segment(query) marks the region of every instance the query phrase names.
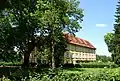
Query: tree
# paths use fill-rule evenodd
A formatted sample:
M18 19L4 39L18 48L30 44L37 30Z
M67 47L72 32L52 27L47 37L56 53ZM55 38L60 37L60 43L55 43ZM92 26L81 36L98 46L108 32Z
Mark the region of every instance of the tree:
M112 58L115 63L119 65L120 65L120 1L118 1L118 4L116 10L115 14L116 12L115 16L115 20L114 29L114 33L109 33L106 35L105 36L105 41L108 47L109 52L113 53L112 54Z
M42 15L42 17L37 21L41 20L39 21L45 21L41 23L44 27L45 28L49 39L50 45L49 47L51 48L52 62L52 68L55 68L55 47L58 42L60 42L60 39L58 39L63 37L63 33L61 32L65 31L69 31L68 32L73 34L79 30L80 28L81 30L81 27L79 23L81 23L83 15L82 10L83 9L78 8L79 4L80 3L76 0L54 0L50 2L49 2L46 4L47 3L43 1L43 4L40 4L40 2L37 6L38 10L37 8L38 11L37 12L36 10L37 16ZM44 11L40 11L39 6L39 5L43 5L46 10ZM44 6L45 3L47 6Z
M81 29L80 23L81 23L83 15L82 10L83 9L78 8L79 2L76 0L23 0L25 1L17 0L10 0L9 3L10 7L9 10L8 8L6 13L7 13L6 17L8 18L8 23L12 25L11 26L12 34L10 34L13 38L10 40L14 41L11 46L16 46L19 50L21 52L24 54L24 61L23 65L26 66L30 65L29 64L29 58L30 54L37 45L44 46L43 43L44 45L43 41L49 42L45 44L50 48L52 57L52 68L55 68L55 47L61 40L59 39L63 37L62 33L63 31L67 31L73 34L79 30L80 29ZM39 33L39 38L38 36ZM46 39L47 38L49 39Z
M116 13L115 18L116 16L114 28L115 32L114 36L115 35L114 39L115 43L114 41L115 46L114 55L113 55L115 63L119 65L120 65L120 1L118 1L118 4L116 9Z
M111 54L113 62L115 59L115 47L116 49L115 45L115 41L114 38L115 40L114 36L115 37L114 33L108 33L104 36L104 40L108 47L108 50L112 55Z
M9 20L7 16L6 17L7 13L7 10L5 9L6 10L1 10L0 17L0 59L1 61L5 61L6 62L11 61L11 62L20 60L19 55L20 57L20 54L16 54L18 53L14 51L14 47L15 48L13 43L14 43L13 39L14 39L12 28L11 23L10 25ZM13 59L14 58L16 59Z
M8 9L3 9L5 17L4 15L3 17L7 19L6 23L8 23L8 27L7 25L6 27L7 24L2 23L0 23L4 25L2 26L1 24L1 28L3 27L5 30L5 28L8 29L3 31L8 32L6 31L10 31L9 35L7 35L3 36L3 34L2 37L5 38L5 36L8 36L9 36L10 40L6 39L7 43L5 43L7 47L12 47L16 46L19 50L20 52L24 53L24 64L22 65L27 66L28 66L29 60L29 56L31 52L34 48L37 43L38 43L39 39L36 39L36 33L40 30L37 30L41 28L38 25L38 23L36 23L35 19L32 15L32 13L34 13L36 7L35 6L35 2L32 0L23 0L25 1L17 0L18 1L14 0L10 0L9 2L10 8ZM1 32L1 34L5 33L3 32ZM1 42L2 44L2 41Z
M114 33L108 33L104 36L104 40L108 47L108 51L112 53L114 53L115 46L114 45Z
M62 65L63 65L64 61L64 54L67 50L67 41L64 37L63 39L63 35L62 37L58 39L61 41L56 43L54 48L55 50L54 55L55 53L55 63L56 67L58 67Z
M96 55L96 59L97 61L108 62L112 62L112 60L110 56L100 55Z
M9 7L9 3L8 0L1 0L0 3L0 9L8 8Z

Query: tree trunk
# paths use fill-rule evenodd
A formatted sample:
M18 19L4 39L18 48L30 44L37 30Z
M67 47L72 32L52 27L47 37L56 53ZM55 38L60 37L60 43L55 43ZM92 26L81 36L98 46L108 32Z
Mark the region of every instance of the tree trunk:
M11 7L10 6L9 2L7 1L9 0L0 0L0 8L3 9Z
M24 61L23 66L24 68L28 68L29 66L29 60L30 54L33 50L35 46L35 43L34 42L30 42L28 45L28 47L24 54Z
M28 68L29 66L29 62L30 52L25 52L24 55L24 61L23 66L24 68Z
M52 40L52 52L51 50L52 56L52 69L56 68L55 67L55 61L54 48L54 42Z

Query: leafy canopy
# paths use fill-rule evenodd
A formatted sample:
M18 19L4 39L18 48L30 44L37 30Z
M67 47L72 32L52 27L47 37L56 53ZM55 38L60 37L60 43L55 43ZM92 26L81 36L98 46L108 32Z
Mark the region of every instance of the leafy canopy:
M50 49L53 41L55 43L53 44L58 44L61 40L62 36L62 32L66 31L73 34L77 32L81 29L81 27L80 23L82 22L83 14L83 10L79 8L79 1L77 0L23 0L25 1L17 0L9 0L9 4L10 8L3 9L1 12L2 16L2 18L0 18L0 21L3 21L4 19L4 23L2 22L0 22L0 26L1 30L5 30L4 31L0 33L0 34L2 37L0 44L3 44L4 39L7 42L5 42L6 46L12 47L13 50L15 46L16 47L17 47L19 51L23 53L25 58L24 57L24 61L27 61L28 64L29 56L31 52L34 48L36 46L39 44L39 46L45 46L42 44L47 44ZM45 42L49 42L47 43L43 43L43 41ZM50 40L45 40L47 38ZM11 40L7 41L6 40L10 39ZM7 47L3 47L3 49L5 48ZM28 60L25 60L26 59Z

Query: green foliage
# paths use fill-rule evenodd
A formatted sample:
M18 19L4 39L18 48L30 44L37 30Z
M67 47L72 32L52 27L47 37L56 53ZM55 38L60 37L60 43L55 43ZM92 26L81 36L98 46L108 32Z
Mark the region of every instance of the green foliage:
M53 70L49 70L49 73L45 73L41 74L37 73L31 73L29 74L29 78L27 77L25 77L19 80L20 79L12 80L11 78L11 81L17 81L15 80L20 81L119 81L120 79L120 69L118 68L110 69L102 68L104 69L96 68L93 69L89 68L84 68L86 69L82 68L81 69L79 68L71 68L73 69L69 69L59 70L61 69ZM17 77L17 74L16 75Z
M116 17L115 22L116 22L114 26L114 30L115 32L114 37L113 41L114 39L114 47L115 45L114 53L112 55L113 59L116 64L120 65L120 48L119 50L120 46L119 43L120 45L120 17L119 19L120 15L120 1L118 1L118 4L116 10L115 19Z
M82 63L80 64L82 68L117 68L119 66L111 62L104 62L106 63L102 62L92 62L88 63Z
M114 33L107 33L104 37L105 43L106 43L108 47L108 51L112 53L113 53L115 48L114 43L114 39L113 41L114 37Z
M17 54L14 50L15 46L14 48L14 37L12 27L9 21L9 18L7 16L8 10L6 9L2 11L0 15L0 32L1 30L0 35L0 61L5 61L6 62L11 61L11 62L15 61L19 61L20 59L19 54Z
M56 46L58 46L59 51L60 49L58 43L61 43L62 33L64 31L68 31L68 32L73 34L80 30L81 28L81 27L80 23L82 22L83 14L83 10L79 8L79 1L77 0L51 0L53 1L47 0L23 0L25 1L17 0L10 0L9 3L10 8L7 8L2 10L0 16L2 13L2 17L0 21L2 21L5 17L6 21L7 22L0 22L0 27L4 29L4 30L5 31L0 33L3 38L2 39L1 43L4 44L6 44L6 47L11 48L12 51L16 45L16 48L17 46L19 52L23 54L24 54L24 63L25 67L27 65L28 67L30 53L34 50L35 46L36 46L39 48L44 48L45 44L46 44L48 49L50 49L51 54L53 62L55 61L54 57L56 54L54 55L55 47ZM47 37L50 40L44 40L43 39ZM10 40L3 43L2 41L4 41L5 40ZM3 50L8 51L8 49L6 49L6 50L2 48ZM61 48L61 51L64 52L64 48L63 51ZM48 43L44 43L46 41ZM43 51L44 50L40 51L43 52ZM43 42L43 40L45 41ZM4 45L0 45L2 46ZM62 54L64 53L60 53ZM53 64L55 64L54 62Z
M120 1L118 1L118 3L115 14L115 20L114 29L114 33L108 33L107 36L106 34L104 38L106 43L108 47L109 52L112 53L111 57L112 55L112 59L116 64L120 65Z
M107 33L104 37L105 43L106 43L108 47L108 51L112 54L111 57L112 57L112 61L116 62L115 61L115 57L116 59L115 54L115 48L116 50L115 41L115 34L113 33Z
M59 45L57 44L64 43L64 42L60 39L64 37L63 36L62 32L64 31L68 31L68 32L73 34L79 30L80 29L81 29L80 23L81 23L83 15L82 10L83 9L78 8L79 4L80 3L76 0L58 0L48 1L44 1L38 0L37 3L37 9L35 13L35 17L37 17L37 21L42 22L38 24L43 27L42 28L43 30L44 28L47 36L48 36L49 40L48 48L50 48L50 53L52 58L52 62L51 60L53 66L51 67L55 67L55 63L58 64L59 64L58 62L60 58L64 53L65 52L65 48L64 49L60 48L64 45ZM58 59L57 61L54 59ZM61 50L62 52L62 53L60 52ZM42 9L43 11L40 10ZM65 47L65 45L63 46Z
M63 68L117 68L119 66L112 62L103 62L97 61L99 62L82 62L79 64L74 64L76 65L72 64L65 64L64 63Z
M112 62L112 57L103 55L96 55L96 59L97 61L108 62Z
M46 74L47 75L43 75L43 77L39 78L40 75L38 74L39 75L35 77L31 77L30 80L30 81L34 80L45 81L57 81L55 80L60 81L119 81L120 79L119 75L120 77L119 70L117 70L114 72L109 70L103 69L105 70L98 70L92 71L91 69L91 72L83 71L84 72L80 71L79 72L79 68L77 73L64 73L66 72L62 73L60 71L60 73L51 78L50 76Z
M55 53L54 51L55 57L55 61L56 67L61 67L59 66L63 65L64 61L63 63L64 59L64 54L66 50L67 46L67 44L65 43L67 43L65 39L63 37L59 40L62 42L58 42L55 46Z
M4 76L1 78L0 79L2 81L12 81Z
M21 66L21 63L19 62L0 62L0 66Z

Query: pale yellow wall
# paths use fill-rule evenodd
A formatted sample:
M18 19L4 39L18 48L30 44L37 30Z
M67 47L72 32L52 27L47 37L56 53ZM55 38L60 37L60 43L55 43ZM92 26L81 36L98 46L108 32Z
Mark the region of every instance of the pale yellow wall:
M64 58L65 61L67 59L68 64L69 63L74 63L74 61L79 60L96 60L96 56L95 51L94 49L91 49L80 46L69 44L68 45L67 47L68 51L64 54L66 54L66 53L70 55L67 55L69 57L65 57L67 56L65 55ZM68 62L68 61L69 61L70 62Z

